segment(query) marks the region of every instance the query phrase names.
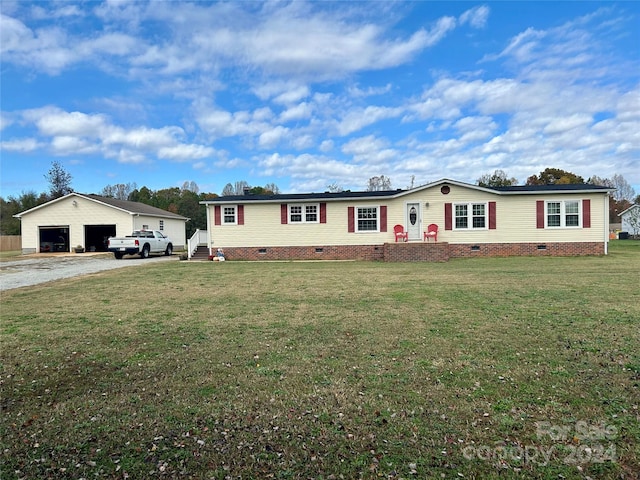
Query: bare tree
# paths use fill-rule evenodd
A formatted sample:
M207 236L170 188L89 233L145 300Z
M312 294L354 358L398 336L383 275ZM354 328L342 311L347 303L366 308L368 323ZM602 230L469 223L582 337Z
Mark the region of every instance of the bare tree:
M640 234L640 208L634 208L627 213L627 222L632 230L632 235L637 236Z
M327 186L327 188L328 192L333 193L338 193L343 192L343 187L342 187L335 182Z
M375 176L370 178L368 182L367 191L376 191L391 190L391 180L383 175L379 176Z
M230 183L227 183L223 189L221 193L221 196L230 196L235 194L233 187L234 186Z
M243 180L241 181L236 181L235 184L228 183L222 190L222 196L238 195L242 195L246 188L250 188L249 183Z
M118 199L119 200L128 200L130 194L138 188L135 182L133 183L109 185L105 186L101 192L101 195L105 197Z
M626 200L632 203L636 195L635 191L622 175L618 174L614 174L611 180L612 187L616 189L616 190L613 194L615 200L617 201Z
M194 193L197 194L199 193L199 188L196 182L194 181L186 181L183 183L182 190L185 191L189 191Z
M274 183L269 183L264 186L265 191L268 191L272 193L273 194L280 194L280 190L278 186Z

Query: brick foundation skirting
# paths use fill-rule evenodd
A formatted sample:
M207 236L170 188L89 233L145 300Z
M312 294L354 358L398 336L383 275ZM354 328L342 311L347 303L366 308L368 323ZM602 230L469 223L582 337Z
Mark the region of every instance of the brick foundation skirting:
M248 260L252 261L269 260L351 260L382 261L384 254L384 245L342 245L340 246L310 246L270 247L224 247L225 258L228 260Z
M388 262L445 262L449 260L450 256L450 244L442 242L409 242L405 243L388 243L384 245L384 260Z
M553 242L541 243L453 244L442 242L408 242L406 243L389 243L378 245L303 246L277 247L224 247L225 257L229 260L247 260L251 261L270 260L354 260L400 262L445 262L452 258L479 257L536 256L567 256L604 255L604 242L585 242L563 243Z
M475 256L490 257L523 256L568 256L601 255L605 254L603 242L574 242L570 243L548 242L541 242L537 243L506 243L484 244L449 244L450 258L477 257Z

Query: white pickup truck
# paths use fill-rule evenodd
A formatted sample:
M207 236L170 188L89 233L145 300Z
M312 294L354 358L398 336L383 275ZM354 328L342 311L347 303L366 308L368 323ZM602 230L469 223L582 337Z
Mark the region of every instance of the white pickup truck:
M142 230L135 230L130 236L122 237L110 237L108 240L108 251L113 252L116 259L122 259L125 254L130 255L139 255L143 258L148 258L151 253L162 253L166 255L171 255L173 251L173 246L171 240L160 231Z

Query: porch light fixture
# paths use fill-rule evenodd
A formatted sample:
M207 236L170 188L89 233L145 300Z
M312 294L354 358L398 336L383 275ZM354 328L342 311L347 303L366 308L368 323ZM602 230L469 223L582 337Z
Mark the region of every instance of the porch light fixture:
M78 205L76 200L73 200L72 203L73 206L76 207L78 206L76 205Z

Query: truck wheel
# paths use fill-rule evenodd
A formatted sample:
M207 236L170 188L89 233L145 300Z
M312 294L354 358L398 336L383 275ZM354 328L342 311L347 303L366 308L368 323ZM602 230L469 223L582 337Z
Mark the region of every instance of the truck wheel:
M123 254L122 253L114 252L115 259L118 259L119 260L123 258Z
M149 245L144 245L142 250L140 254L141 258L145 259L149 257L150 249Z
M171 256L173 251L172 245L170 243L165 250L165 255L167 256Z

